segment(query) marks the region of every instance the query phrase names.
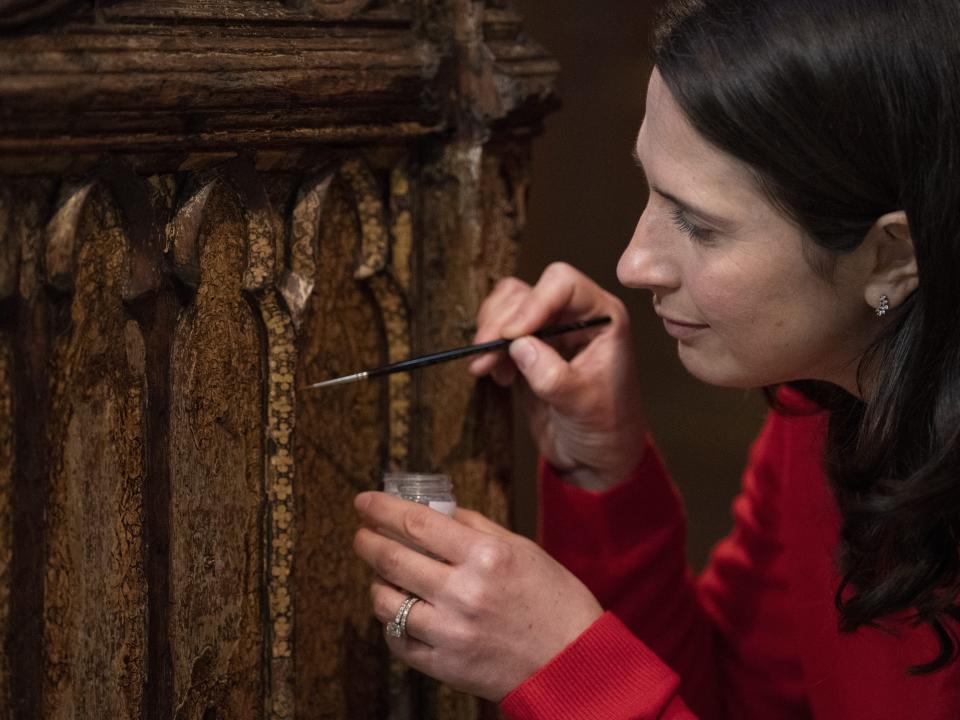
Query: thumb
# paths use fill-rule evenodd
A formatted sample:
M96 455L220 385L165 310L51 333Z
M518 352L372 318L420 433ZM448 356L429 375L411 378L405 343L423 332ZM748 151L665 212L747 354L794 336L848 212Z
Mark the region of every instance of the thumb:
M567 361L551 346L535 337L527 336L513 341L509 347L509 354L525 378L530 388L535 395L549 404L554 404L573 388L576 374Z

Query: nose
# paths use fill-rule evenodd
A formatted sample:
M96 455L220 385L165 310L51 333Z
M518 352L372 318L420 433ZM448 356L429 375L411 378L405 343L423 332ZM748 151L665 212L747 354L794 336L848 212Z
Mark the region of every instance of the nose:
M680 286L680 273L678 264L669 244L670 234L659 227L648 204L638 221L630 241L619 260L617 268L618 280L626 287L651 290L659 296Z

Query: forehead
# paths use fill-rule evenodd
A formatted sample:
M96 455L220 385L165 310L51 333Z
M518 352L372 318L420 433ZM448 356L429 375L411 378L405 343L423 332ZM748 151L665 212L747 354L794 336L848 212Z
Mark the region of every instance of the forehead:
M707 142L691 125L669 91L658 71L654 68L648 87L645 116L638 135L635 152L652 184L677 189L681 187L699 194L710 194L716 202L747 202L765 201L753 173L746 164Z

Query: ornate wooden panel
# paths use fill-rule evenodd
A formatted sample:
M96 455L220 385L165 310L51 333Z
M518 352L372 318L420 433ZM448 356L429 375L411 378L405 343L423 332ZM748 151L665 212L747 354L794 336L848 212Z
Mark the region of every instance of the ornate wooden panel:
M509 398L496 387L470 381L461 364L298 396L297 386L471 339L476 307L497 278L512 270L523 225L530 135L551 103L555 64L520 33L519 19L504 2L469 0L163 0L152 3L0 0L0 635L0 717L213 720L231 718L493 718L493 709L417 676L390 659L368 603L369 573L351 552L354 494L376 486L387 468L440 469L452 474L460 501L505 521L509 481Z

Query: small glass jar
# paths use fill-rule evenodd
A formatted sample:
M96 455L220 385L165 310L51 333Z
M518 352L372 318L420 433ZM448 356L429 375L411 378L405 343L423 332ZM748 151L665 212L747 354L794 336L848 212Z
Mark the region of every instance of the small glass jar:
M450 478L444 474L437 474L402 472L392 472L384 474L383 485L384 492L425 505L448 516L452 516L456 508L456 503Z

